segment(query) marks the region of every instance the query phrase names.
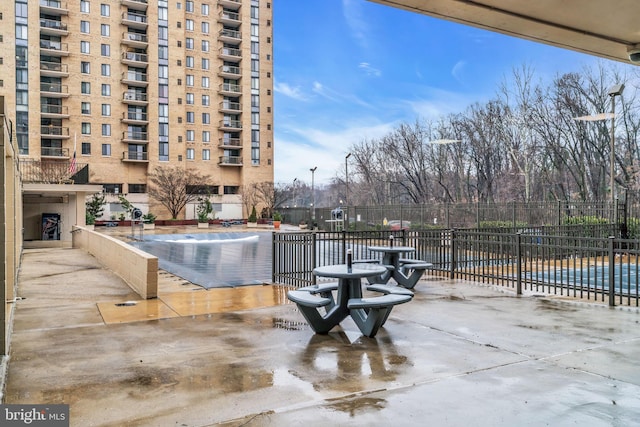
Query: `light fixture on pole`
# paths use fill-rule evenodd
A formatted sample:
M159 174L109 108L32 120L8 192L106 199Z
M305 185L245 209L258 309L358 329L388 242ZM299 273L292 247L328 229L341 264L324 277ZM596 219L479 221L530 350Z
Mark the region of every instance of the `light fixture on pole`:
M312 174L312 187L311 185L312 191L312 227L314 227L315 221L315 208L316 210L315 203L315 197L314 178L314 174L317 169L317 165L316 167L310 168L310 170Z
M348 204L348 190L349 192L348 185L348 179L349 181L348 172L348 160L352 153L348 153L345 157L345 204L349 205Z
M615 191L615 96L621 96L624 89L624 84L618 84L610 87L608 94L611 99L611 128L610 151L610 181L611 203L611 209L615 209L615 198L616 200ZM615 220L616 217L615 210L611 217Z
M615 193L615 96L621 96L624 89L624 84L618 84L611 87L608 92L611 99L611 113L599 113L599 114L583 116L574 118L574 120L581 121L601 121L611 118L610 149L610 163L609 167L610 179L611 223L615 222L615 202L616 198Z

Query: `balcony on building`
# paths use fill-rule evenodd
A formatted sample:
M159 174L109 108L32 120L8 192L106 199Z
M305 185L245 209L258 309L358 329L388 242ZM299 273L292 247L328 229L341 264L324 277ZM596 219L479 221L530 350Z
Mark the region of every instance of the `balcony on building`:
M48 62L40 61L40 76L59 77L68 77L69 75L68 68L68 64L64 64L55 62Z
M68 29L67 24L60 21L61 20L56 20L44 18L40 18L40 33L42 34L60 36L64 36L68 35Z
M148 152L126 151L123 154L122 161L125 162L139 162L148 163L149 159Z
M219 92L221 95L230 96L237 96L241 95L241 86L237 84L233 83L222 83L219 87Z
M145 14L129 12L123 12L121 16L122 18L121 23L129 27L129 28L133 28L143 30L147 29L148 25L148 20Z
M242 166L242 158L239 156L220 156L219 159L219 163L217 163L221 166Z
M58 0L40 0L39 2L40 8L40 12L49 15L68 15L68 6L66 1Z
M148 82L147 75L143 73L137 72L130 71L126 72L122 73L121 83L131 86L145 87L148 86Z
M139 131L123 131L122 142L127 143L145 144L148 143L148 133Z
M128 8L128 9L142 11L146 11L147 9L148 4L147 0L121 0L120 3Z
M222 6L223 8L231 10L237 11L240 9L241 5L241 0L218 0L218 4Z
M122 44L135 48L144 49L148 48L148 36L145 34L133 32L123 32L122 35Z
M50 125L42 125L40 129L41 129L40 133L42 138L55 139L66 139L70 137L69 127L56 126Z
M148 63L148 56L146 53L132 52L122 52L121 57L121 62L124 64L136 67L145 67Z
M219 108L221 112L226 113L237 114L241 113L241 105L239 102L235 101L228 100L224 100L219 104Z
M69 118L68 108L69 107L57 104L41 103L41 117L50 118Z
M53 98L64 98L69 97L69 93L68 86L56 83L44 82L40 82L40 94L42 97Z
M237 66L225 65L221 65L219 69L218 75L225 78L236 79L241 77L241 68Z
M69 56L68 44L55 41L47 40L40 40L41 53L48 56L57 57L64 57Z
M219 129L227 132L240 131L242 130L242 122L239 120L234 120L225 118L225 119L219 121Z
M133 90L128 90L123 93L122 102L126 104L133 105L148 105L148 94L144 93Z
M69 149L60 147L53 147L41 146L41 158L70 159L69 153Z
M222 23L223 25L236 28L240 26L242 22L241 21L241 17L239 13L230 10L222 9L219 15L218 22Z
M227 44L236 45L240 45L242 39L241 32L233 29L223 28L219 34L219 40Z
M230 61L240 61L242 58L242 50L236 48L224 46L219 49L218 57L223 60Z
M127 112L123 112L123 116L121 120L123 123L132 124L143 125L148 124L148 114L145 112L137 112L129 111Z
M241 139L239 138L220 138L218 147L222 149L241 149L242 147Z

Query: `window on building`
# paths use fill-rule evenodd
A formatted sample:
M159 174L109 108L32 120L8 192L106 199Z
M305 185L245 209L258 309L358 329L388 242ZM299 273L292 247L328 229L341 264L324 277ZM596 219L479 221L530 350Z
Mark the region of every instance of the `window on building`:
M202 123L205 124L210 124L210 113L202 113Z
M110 25L108 24L101 24L101 36L108 37L110 36Z
M202 134L202 142L205 143L209 143L210 141L210 131L203 131Z
M111 125L109 124L102 124L102 136L110 136L111 134Z
M81 82L81 93L84 94L89 94L91 93L91 89L90 82Z
M187 74L186 77L186 86L190 87L194 86L194 75Z
M110 16L110 5L106 4L101 4L101 16L107 17Z
M109 104L102 104L101 106L101 110L102 116L111 116L111 105Z
M190 111L189 111L187 112L186 113L186 122L189 123L194 123L195 121L195 116L194 112Z
M158 45L158 55L159 59L169 60L168 51L168 46L164 46L160 45L159 47Z
M87 0L81 0L80 3L80 11L83 13L90 13L90 2Z
M185 26L186 30L190 31L194 31L194 21L191 19L187 19L185 23Z
M195 131L191 130L187 130L186 134L186 138L187 142L193 142L195 139Z
M203 149L202 152L202 159L207 161L210 160L210 149Z
M186 38L186 49L194 50L194 39L192 38Z
M86 74L90 74L90 62L82 61L81 64L81 73Z
M101 55L107 57L111 56L110 55L110 45L108 44L101 44Z
M186 59L186 67L189 68L193 68L194 66L194 57L192 56L187 56Z
M207 40L202 40L201 44L201 48L203 52L209 52L209 50L210 42Z
M169 159L169 144L165 142L161 143L159 143L159 160L162 161L168 161Z
M87 41L81 41L80 43L81 53L88 54L90 53L90 43Z
M201 29L202 33L207 34L209 34L210 29L209 22L202 22L201 25Z
M111 96L111 85L109 84L102 84L101 87L101 95L104 96Z
M202 58L201 65L202 63L202 69L205 70L209 70L210 68L210 60L207 58Z
M208 77L203 76L201 80L203 89L204 88L209 88L210 86L210 78Z
M91 104L88 102L81 102L81 114L83 114L87 115L91 114Z
M104 76L110 76L110 64L101 64L101 75Z
M105 156L111 156L111 144L107 144L109 143L105 144L102 144L102 155Z
M194 160L195 156L195 150L192 148L188 148L186 152L186 156L187 160Z
M82 122L81 125L81 133L84 135L90 135L91 133L91 124L86 122Z
M90 32L90 23L87 21L81 21L80 24L80 32L85 34L89 34Z
M201 7L201 14L204 16L208 16L209 14L209 5L207 4L202 4Z
M210 104L210 96L208 95L202 95L202 105L205 106L209 106Z
M186 96L186 104L190 105L194 104L194 94L192 93L187 93Z
M90 155L91 153L91 143L87 142L82 142L81 145L81 154L84 155Z
M186 8L186 11L189 12L193 13L194 11L194 2L191 0L187 0L185 4Z

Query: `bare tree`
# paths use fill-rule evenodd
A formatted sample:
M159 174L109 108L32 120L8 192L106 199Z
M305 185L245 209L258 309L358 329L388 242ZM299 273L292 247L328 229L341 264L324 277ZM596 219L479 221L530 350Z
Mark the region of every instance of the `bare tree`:
M156 200L169 211L172 219L176 219L180 213L188 203L196 201L200 194L206 194L207 190L206 183L209 177L192 170L180 168L175 166L157 167L149 176L150 185L148 190L149 196Z

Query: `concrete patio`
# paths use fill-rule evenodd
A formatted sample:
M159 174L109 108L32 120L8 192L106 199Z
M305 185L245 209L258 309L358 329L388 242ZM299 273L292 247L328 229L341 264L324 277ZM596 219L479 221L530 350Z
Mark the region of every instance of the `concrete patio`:
M535 294L519 297L500 289L466 282L424 277L417 285L414 301L397 307L374 339L363 337L349 318L327 335L314 335L294 305L287 302L283 287L263 286L204 290L174 276L162 274L158 300L140 301L121 279L102 267L93 257L77 249L36 249L24 251L17 304L3 403L68 403L73 426L298 426L335 425L459 426L586 425L590 426L637 425L640 415L640 313L635 309L572 302Z

